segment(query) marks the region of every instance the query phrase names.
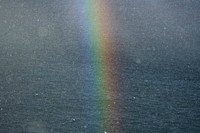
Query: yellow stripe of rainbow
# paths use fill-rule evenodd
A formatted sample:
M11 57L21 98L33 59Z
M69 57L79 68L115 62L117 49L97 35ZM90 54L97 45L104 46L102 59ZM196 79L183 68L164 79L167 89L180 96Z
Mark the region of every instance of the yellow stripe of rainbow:
M88 43L90 50L90 55L95 66L94 67L93 73L95 80L95 86L93 86L98 96L98 109L100 112L98 118L100 122L101 126L105 132L110 133L114 133L121 132L119 126L119 116L116 99L117 99L117 95L116 91L117 87L117 78L115 75L116 70L115 63L115 55L114 50L115 52L114 39L114 35L112 31L112 16L110 16L109 5L107 0L83 0L84 2L79 6L83 6L83 10L86 11L84 18L87 24L86 25L88 33L86 34L89 39Z

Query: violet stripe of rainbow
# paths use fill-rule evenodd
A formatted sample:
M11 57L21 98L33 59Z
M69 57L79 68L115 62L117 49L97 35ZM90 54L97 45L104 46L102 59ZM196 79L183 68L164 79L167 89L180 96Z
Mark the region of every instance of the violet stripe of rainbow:
M90 60L92 72L90 78L94 78L94 86L88 86L93 88L87 89L92 91L97 97L96 101L98 101L96 107L98 113L96 115L101 128L99 131L103 131L109 133L119 132L121 133L120 128L120 124L118 108L117 93L117 78L116 74L117 69L115 65L115 55L114 34L112 31L112 18L108 2L108 0L81 0L81 4L79 3L82 13L83 17L80 17L82 24L81 23L84 33L84 40L88 40L84 44L87 49L89 57L87 58Z

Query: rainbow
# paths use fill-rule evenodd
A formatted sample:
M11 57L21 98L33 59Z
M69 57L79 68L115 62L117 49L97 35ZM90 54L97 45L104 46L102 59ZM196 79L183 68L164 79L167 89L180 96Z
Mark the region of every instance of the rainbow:
M114 34L112 30L112 18L110 9L111 9L109 5L108 0L80 0L76 3L78 4L79 14L80 33L83 36L81 41L82 43L82 48L84 52L84 62L91 64L84 71L86 77L90 79L87 79L93 81L88 82L86 91L89 95L89 97L94 97L92 101L96 101L95 104L96 115L95 115L97 123L96 124L100 128L94 132L112 133L116 132L121 132L119 125L120 125L119 112L117 97L118 97L117 93L117 78L116 73L117 69L115 63L116 63L115 48L114 44L115 42Z

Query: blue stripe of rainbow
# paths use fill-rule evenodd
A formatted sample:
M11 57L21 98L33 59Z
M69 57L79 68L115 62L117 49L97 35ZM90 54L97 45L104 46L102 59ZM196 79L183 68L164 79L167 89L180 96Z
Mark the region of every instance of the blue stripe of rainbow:
M89 62L92 66L89 71L93 71L88 78L94 79L94 83L87 86L91 88L87 90L96 96L96 101L97 119L101 128L99 131L103 131L108 133L111 132L120 132L119 123L119 114L116 101L117 97L116 88L117 90L117 78L115 75L116 70L115 63L115 55L114 50L115 52L114 41L114 35L112 31L112 16L110 16L109 5L107 0L80 0L78 4L79 9L80 13L80 19L81 31L84 35L83 46L85 50L85 60Z

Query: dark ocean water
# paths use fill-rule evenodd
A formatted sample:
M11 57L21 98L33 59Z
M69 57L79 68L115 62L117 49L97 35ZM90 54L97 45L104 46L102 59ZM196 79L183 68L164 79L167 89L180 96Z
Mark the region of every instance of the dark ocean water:
M106 130L101 128L99 121L95 118L98 111L94 104L98 98L94 95L88 93L86 90L88 86L85 85L86 78L83 72L89 68L89 64L83 64L80 60L66 61L64 57L55 58L57 57L47 54L48 58L41 52L44 58L26 60L27 57L23 57L23 60L16 56L2 57L1 63L0 98L0 132L5 133L90 133L97 132L102 133ZM200 131L200 113L199 109L200 101L200 88L199 75L192 71L191 68L186 68L183 66L177 69L177 65L169 67L165 67L159 66L158 68L142 65L142 63L138 64L128 59L119 56L118 61L118 71L116 72L119 79L117 91L118 99L111 99L118 104L120 117L120 127L122 132L127 133L139 132L166 133L170 132L179 133L196 133ZM91 78L88 82L94 82ZM115 125L117 123L111 123Z
M108 5L109 11L108 16L113 16L111 26L113 32L113 40L115 48L115 57L111 57L115 60L116 68L113 72L117 78L115 98L105 99L101 99L92 87L95 81L92 77L87 75L92 75L95 64L88 61L89 57L94 55L89 54L89 45L82 42L90 38L84 34L88 29L82 24L80 19L82 14L87 16L86 12L79 9L78 0L0 0L0 133L106 133L107 130L103 128L97 116L104 110L102 108L98 109L98 103L108 102L112 101L116 103L118 108L112 112L114 113L118 112L118 121L111 120L110 126L118 126L121 131L112 133L200 133L200 45L200 20L200 2L197 0L104 0Z

